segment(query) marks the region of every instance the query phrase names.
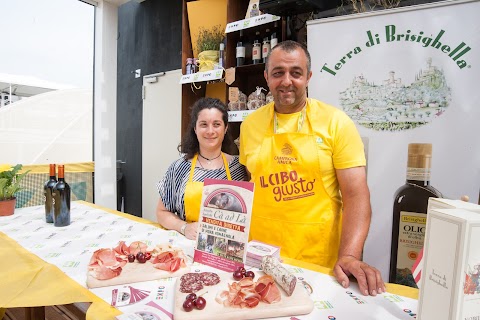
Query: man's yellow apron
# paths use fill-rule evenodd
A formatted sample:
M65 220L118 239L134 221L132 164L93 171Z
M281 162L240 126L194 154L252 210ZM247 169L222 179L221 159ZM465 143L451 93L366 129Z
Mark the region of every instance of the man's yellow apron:
M186 221L190 223L191 222L197 222L199 218L202 196L203 186L204 186L203 182L193 181L194 171L198 157L198 153L193 157L190 172L189 179L186 185L185 193L184 197L185 213ZM231 180L230 170L225 156L222 152L222 157L226 173L228 180Z
M307 111L304 129L299 128L297 133L274 133L274 121L270 121L271 125L261 147L255 172L251 172L252 180L255 184L255 194L250 234L250 238L281 247L281 255L292 258L318 264L326 267L333 268L338 256L341 228L341 211L333 202L327 193L322 181L317 143L309 119Z

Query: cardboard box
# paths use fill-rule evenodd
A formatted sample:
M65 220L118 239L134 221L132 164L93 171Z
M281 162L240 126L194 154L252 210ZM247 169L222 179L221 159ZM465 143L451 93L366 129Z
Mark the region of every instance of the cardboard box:
M418 314L418 319L425 320L475 320L480 319L480 286L479 282L480 270L480 216L479 212L462 209L437 209L429 206L423 259L424 263L422 275Z
M428 207L427 212L428 212L432 209L455 209L453 208L463 209L480 213L480 206L476 204L470 202L466 202L461 200L456 200L441 198L429 198Z

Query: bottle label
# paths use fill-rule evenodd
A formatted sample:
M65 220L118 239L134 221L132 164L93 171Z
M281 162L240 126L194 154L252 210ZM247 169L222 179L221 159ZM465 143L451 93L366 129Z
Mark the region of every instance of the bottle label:
M236 57L238 58L243 57L244 59L245 55L245 47L236 47Z
M399 276L408 281L407 278L411 277L411 270L416 260L421 249L423 248L425 235L425 231L427 216L425 213L418 213L401 211L400 213L399 232L397 258L397 280Z
M252 51L252 58L256 60L262 59L261 58L261 52L260 47L256 46L258 47L254 47Z
M264 44L262 50L262 58L267 58L268 55L270 51L270 44L268 43L269 44Z
M424 181L430 181L430 172L431 172L430 168L414 168L408 167L407 170L407 180Z
M276 46L278 42L277 38L272 38L271 41L271 49L272 49Z

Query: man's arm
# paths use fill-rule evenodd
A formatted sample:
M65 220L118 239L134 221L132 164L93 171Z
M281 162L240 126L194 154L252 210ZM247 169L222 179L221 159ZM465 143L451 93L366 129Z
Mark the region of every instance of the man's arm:
M344 287L348 287L349 282L348 276L352 275L357 279L361 293L375 295L378 293L385 292L385 285L378 270L361 261L364 244L367 237L371 219L370 195L366 180L366 175L364 166L345 169L337 169L336 173L342 197L343 204L342 229L338 260L334 268L334 272L337 279Z

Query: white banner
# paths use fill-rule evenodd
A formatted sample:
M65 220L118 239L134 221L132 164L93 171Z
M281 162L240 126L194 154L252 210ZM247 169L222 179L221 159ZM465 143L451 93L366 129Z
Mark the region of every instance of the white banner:
M435 3L332 18L309 21L307 28L309 50L311 54L313 75L309 87L309 96L341 108L354 120L360 133L368 142L368 183L370 188L373 213L372 223L364 254L365 260L380 269L383 276L388 279L394 192L405 183L408 143L433 143L431 185L440 190L445 197L458 199L462 195L468 195L473 203L478 201L480 178L480 26L478 18L480 1L445 1Z

